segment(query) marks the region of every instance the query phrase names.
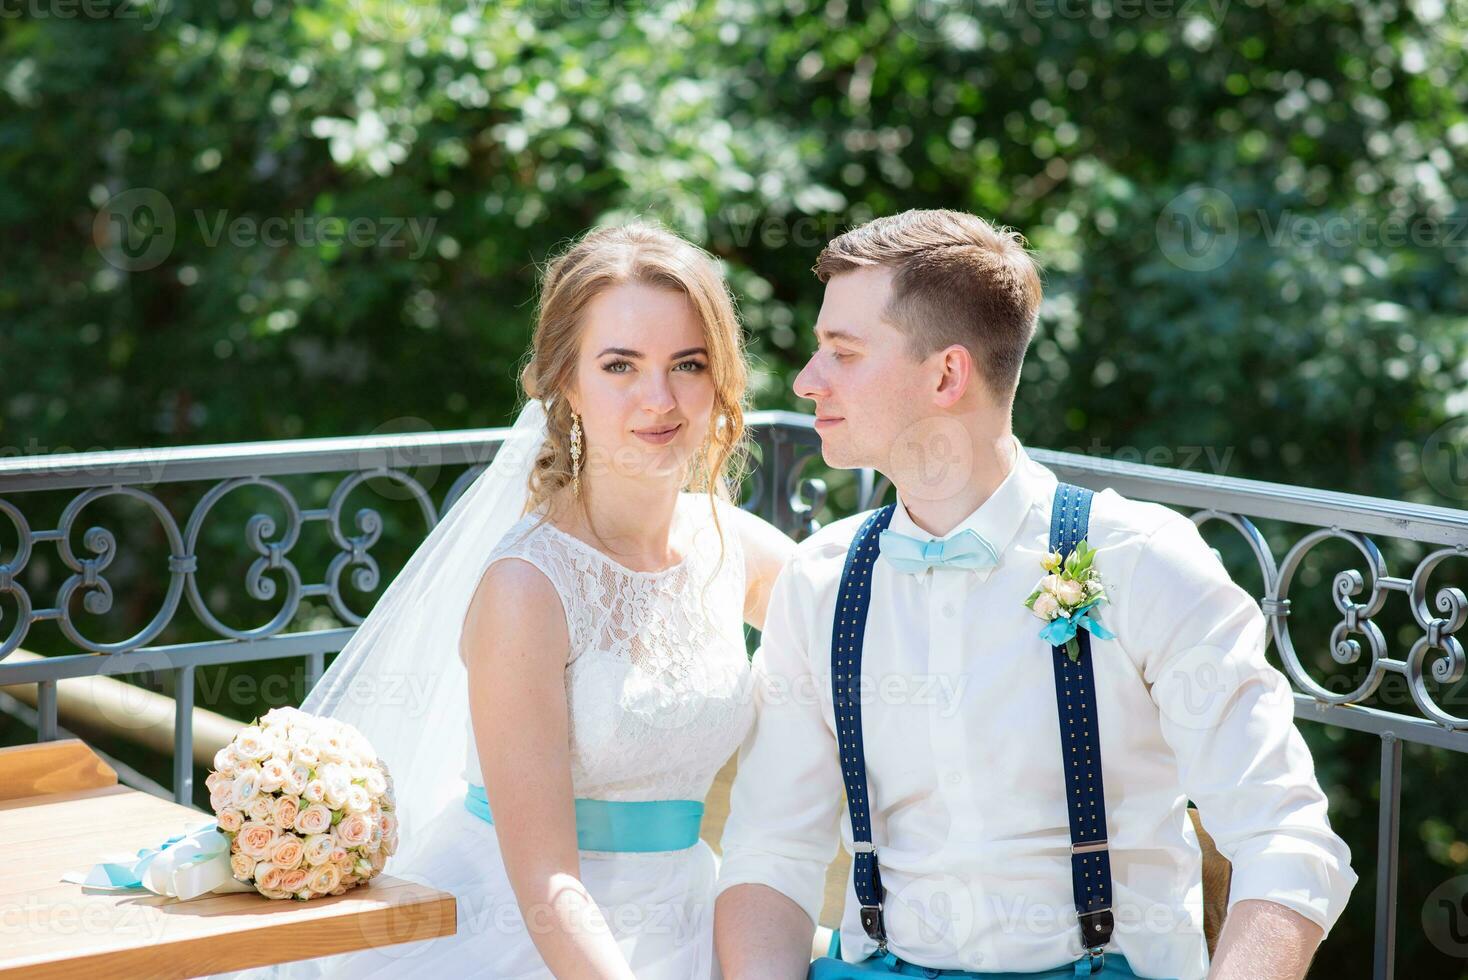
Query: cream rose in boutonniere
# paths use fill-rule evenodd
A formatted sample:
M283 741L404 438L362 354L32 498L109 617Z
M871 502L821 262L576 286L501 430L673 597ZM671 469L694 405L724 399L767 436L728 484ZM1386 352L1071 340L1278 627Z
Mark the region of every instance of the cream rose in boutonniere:
M1114 635L1098 622L1091 611L1106 600L1104 587L1093 562L1096 551L1083 539L1078 541L1070 555L1063 558L1058 551L1049 554L1040 561L1046 573L1024 604L1047 624L1039 634L1052 646L1064 645L1071 662L1078 662L1080 649L1076 634L1081 627L1100 639L1113 639Z

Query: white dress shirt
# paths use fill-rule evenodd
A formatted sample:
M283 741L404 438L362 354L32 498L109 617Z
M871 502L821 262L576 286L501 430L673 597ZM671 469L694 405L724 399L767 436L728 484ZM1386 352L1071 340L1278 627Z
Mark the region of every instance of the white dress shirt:
M1051 650L1038 634L1044 624L1022 604L1043 575L1056 475L1031 459L1015 438L1016 463L993 495L952 531L973 528L996 548L1000 563L986 570L930 569L911 575L876 561L862 667L862 709L873 837L886 896L885 917L890 951L921 966L986 972L1046 970L1080 958ZM1243 899L1270 899L1330 930L1356 882L1347 845L1331 829L1309 751L1295 727L1289 681L1264 659L1266 624L1257 602L1233 581L1191 520L1159 504L1133 501L1107 489L1094 495L1088 536L1109 599L1093 611L1115 640L1091 639L1116 924L1111 944L1141 977L1205 977L1200 847L1185 808L1191 798L1219 849L1233 864L1229 906ZM830 643L836 595L848 546L868 512L837 521L804 540L775 583L755 668L758 722L739 753L718 889L758 882L782 892L817 919L838 837L850 852L852 839L839 764L830 687ZM843 959L859 962L876 949L858 920L859 906L849 880L841 933ZM927 541L899 499L889 529Z

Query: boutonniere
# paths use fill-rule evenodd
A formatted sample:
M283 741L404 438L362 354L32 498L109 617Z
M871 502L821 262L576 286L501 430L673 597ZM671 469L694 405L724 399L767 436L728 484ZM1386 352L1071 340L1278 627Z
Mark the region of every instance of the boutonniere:
M1093 562L1096 551L1083 539L1077 542L1071 554L1063 559L1058 551L1046 555L1040 562L1046 573L1024 604L1038 617L1048 622L1038 635L1052 646L1064 645L1071 662L1078 662L1080 649L1076 636L1078 628L1084 628L1100 639L1113 639L1114 635L1098 622L1090 610L1107 600L1104 587Z

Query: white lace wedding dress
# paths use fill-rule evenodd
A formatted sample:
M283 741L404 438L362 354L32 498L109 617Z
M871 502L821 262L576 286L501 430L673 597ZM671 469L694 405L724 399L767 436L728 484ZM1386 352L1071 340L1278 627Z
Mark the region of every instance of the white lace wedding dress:
M735 751L753 723L754 711L743 631L744 557L730 513L721 511L723 555L706 493L680 494L672 537L685 557L675 566L652 572L633 571L571 535L528 514L505 534L489 561L515 557L536 566L554 584L565 610L571 646L566 672L574 796L613 801L704 800L717 771ZM458 934L320 960L328 977L551 978L526 928L504 869L494 826L453 805L421 831L432 839L410 877L456 895ZM720 976L711 943L717 859L704 841L684 850L644 853L580 852L581 877L638 980L701 980ZM465 769L466 781L483 782L471 735Z

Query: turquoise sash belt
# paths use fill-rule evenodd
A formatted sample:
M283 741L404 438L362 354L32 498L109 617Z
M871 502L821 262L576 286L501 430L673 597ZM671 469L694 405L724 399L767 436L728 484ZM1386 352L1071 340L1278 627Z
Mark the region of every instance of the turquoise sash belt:
M682 850L697 844L704 807L703 801L683 800L663 800L626 802L578 798L574 800L579 850L619 852L649 852ZM484 787L470 783L465 798L465 808L472 814L490 824L494 823Z

